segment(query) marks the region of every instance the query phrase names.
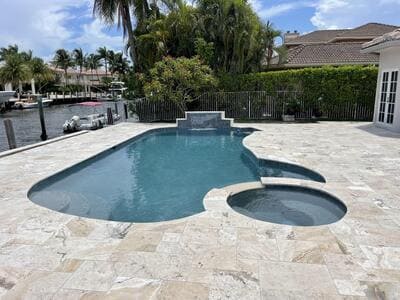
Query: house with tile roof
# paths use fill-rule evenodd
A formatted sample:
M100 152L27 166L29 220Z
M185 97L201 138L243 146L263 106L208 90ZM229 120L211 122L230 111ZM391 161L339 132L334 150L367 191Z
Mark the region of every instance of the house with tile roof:
M287 49L287 54L282 64L278 64L279 59L275 58L271 67L280 68L291 68L318 67L328 65L338 66L343 65L377 65L379 62L379 54L375 53L367 53L361 52L363 43L369 42L376 38L392 31L398 28L397 26L375 23L369 23L353 29L325 30L318 30L301 36L297 32L293 33L289 32L284 35L284 45Z

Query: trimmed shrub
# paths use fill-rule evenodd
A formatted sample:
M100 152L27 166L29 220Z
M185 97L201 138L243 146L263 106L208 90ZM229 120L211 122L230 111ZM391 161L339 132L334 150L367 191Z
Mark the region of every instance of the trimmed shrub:
M231 92L240 91L268 91L273 95L278 91L297 91L303 100L312 102L319 101L326 105L331 104L333 105L343 103L355 103L364 104L373 107L374 105L378 68L374 66L363 67L361 66L343 66L341 67L332 67L312 68L254 73L242 75L221 75L219 82L219 87L221 91L227 91Z

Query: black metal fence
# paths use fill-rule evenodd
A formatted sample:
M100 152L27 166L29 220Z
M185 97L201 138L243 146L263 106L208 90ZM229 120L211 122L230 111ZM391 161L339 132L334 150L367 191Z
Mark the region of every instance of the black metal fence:
M281 120L286 111L288 104L295 102L297 107L295 114L296 120L310 120L314 119L335 120L370 121L373 117L373 101L364 101L360 103L349 100L340 102L331 103L322 99L317 99L312 101L302 99L302 93L294 91L279 91L273 94L265 91L256 91L252 92L228 92L206 93L201 95L194 101L188 104L187 111L225 111L226 117L241 120ZM181 118L185 115L174 102L168 101L152 101L146 98L136 99L132 102L132 109L138 116L139 120L144 122L163 121L173 121L177 118Z

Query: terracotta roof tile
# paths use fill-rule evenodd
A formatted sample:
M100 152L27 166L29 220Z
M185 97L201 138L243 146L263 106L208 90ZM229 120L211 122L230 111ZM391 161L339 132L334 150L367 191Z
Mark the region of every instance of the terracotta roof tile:
M399 41L400 39L400 28L385 34L376 38L369 42L363 44L362 47L364 49L381 44L388 42L395 41Z
M319 44L301 45L288 51L287 60L284 66L312 66L331 65L354 64L378 64L379 60L379 56L375 54L364 54L360 52L362 45L361 43L329 43L327 44Z
M313 43L319 43L328 42L334 38L347 31L346 29L342 30L318 30L298 37L286 43L288 45L295 45Z
M397 26L375 23L369 23L367 24L366 24L345 32L341 34L338 38L351 38L370 37L376 37L392 31L396 29L398 27Z
M377 37L394 30L399 27L390 25L375 23L369 23L353 29L327 30L318 30L301 36L286 43L286 45L299 45L303 44L324 43L334 42L343 39L345 40L348 39L372 38Z

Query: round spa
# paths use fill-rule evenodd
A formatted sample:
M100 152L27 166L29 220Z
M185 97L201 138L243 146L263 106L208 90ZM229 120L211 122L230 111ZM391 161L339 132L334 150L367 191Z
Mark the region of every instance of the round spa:
M231 196L228 200L228 204L237 212L252 218L273 223L297 226L313 226L329 224L333 223L339 220L346 214L347 210L346 206L338 199L327 193L319 190L299 186L281 185L269 185L264 188L248 190Z

